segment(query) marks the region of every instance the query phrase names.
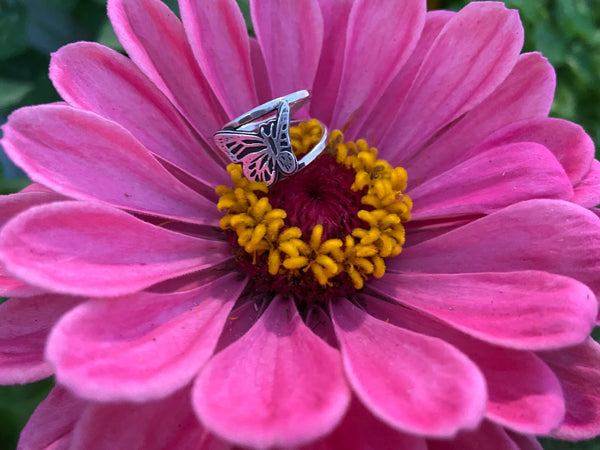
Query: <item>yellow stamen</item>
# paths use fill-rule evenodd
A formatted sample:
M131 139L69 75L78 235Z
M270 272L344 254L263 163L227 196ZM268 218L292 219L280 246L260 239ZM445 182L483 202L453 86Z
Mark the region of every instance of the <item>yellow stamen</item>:
M321 224L314 225L306 242L299 228L286 223L287 213L282 209L273 209L265 195L269 190L265 183L250 181L243 177L241 166L230 163L227 169L235 187L219 186L216 191L220 198L217 204L217 209L228 212L220 221L221 229L235 231L239 245L256 260L259 255L267 252L268 272L272 275L287 273L291 276L298 276L302 272L310 272L321 286L331 285L333 278L345 273L356 289L361 289L369 275L378 278L383 276L386 268L384 258L399 255L405 240L405 230L403 224L409 220L413 201L403 192L407 185L407 172L401 167L395 168L385 161L377 158L377 150L361 139L354 142L343 142L343 133L335 129L330 136L328 151L335 156L337 163L354 170L356 174L351 189L356 192L362 192L361 203L365 209L358 210L357 217L367 226L355 228L345 239L323 239L324 230ZM306 153L320 140L323 131L318 121L312 119L289 129L294 152L298 155Z

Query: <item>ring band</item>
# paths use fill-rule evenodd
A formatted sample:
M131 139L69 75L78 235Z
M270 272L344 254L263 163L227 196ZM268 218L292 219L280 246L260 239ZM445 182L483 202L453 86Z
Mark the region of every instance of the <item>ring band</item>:
M323 130L323 134L320 140L308 153L298 160L293 152L289 132L291 115L309 99L310 95L308 91L302 90L270 101L256 107L250 111L229 122L218 132L214 136L215 144L235 163L241 163L244 176L250 180L263 182L270 185L297 172L313 161L327 147L328 133L326 127L319 122ZM266 120L257 120L267 116Z

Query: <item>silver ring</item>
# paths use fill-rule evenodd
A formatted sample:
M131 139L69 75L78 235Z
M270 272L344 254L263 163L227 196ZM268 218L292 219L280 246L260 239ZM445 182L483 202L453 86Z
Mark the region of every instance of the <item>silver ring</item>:
M235 163L240 163L245 177L253 181L260 181L270 185L297 172L313 161L326 147L328 139L328 132L325 126L319 122L323 130L323 134L320 140L308 153L298 160L293 152L289 132L290 124L298 121L289 122L291 115L309 99L310 95L307 90L302 90L270 101L259 106L229 122L218 132L214 136L214 140L218 148L222 151Z

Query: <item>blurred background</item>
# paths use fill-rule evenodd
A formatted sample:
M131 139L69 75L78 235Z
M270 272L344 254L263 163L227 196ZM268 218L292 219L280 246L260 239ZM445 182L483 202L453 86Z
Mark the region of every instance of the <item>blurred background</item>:
M122 51L106 17L106 0L0 0L0 124L5 122L11 111L22 106L56 101L60 99L48 79L49 54L70 42L83 40L99 42L109 47ZM600 0L505 0L508 7L518 9L526 30L525 51L541 51L550 61L557 71L557 90L551 115L580 123L595 141L597 152L600 147ZM50 379L32 385L0 387L0 450L15 448L19 433L38 403L46 396L53 384ZM29 183L24 174L9 161L0 147L0 194L6 194L20 190ZM542 444L546 450L600 450L600 439L573 444L543 439ZM470 1L464 0L428 0L429 9L460 9ZM238 0L247 18L248 0ZM176 0L165 0L167 4L178 14Z

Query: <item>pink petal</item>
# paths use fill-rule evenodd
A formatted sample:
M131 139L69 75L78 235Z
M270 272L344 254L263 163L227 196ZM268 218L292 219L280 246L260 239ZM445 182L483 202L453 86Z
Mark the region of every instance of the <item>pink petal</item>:
M0 265L0 298L5 297L5 298L14 297L29 297L35 295L43 294L45 290L27 284L11 276L6 272L5 268Z
M144 222L121 211L96 204L81 202L61 202L33 208L18 216L6 225L0 234L0 257L8 272L34 285L74 295L95 296L114 296L132 293L161 281L215 265L229 258L229 245L224 242L210 241L172 232Z
M182 0L179 4L182 19L188 38L197 61L213 90L226 111L231 118L236 117L250 110L258 104L254 82L250 54L250 46L246 24L237 4L234 0Z
M515 142L536 142L542 144L552 152L563 166L574 187L582 180L589 171L594 157L594 144L590 137L581 126L565 120L553 118L540 118L521 121L502 128L490 136L486 140L477 151L494 146Z
M140 403L93 404L88 407L81 417L73 433L73 442L71 448L91 450L122 449L164 450L169 449L201 449L205 450L232 449L228 445L206 432L196 418L190 404L189 398L190 394L189 389L184 389L169 397L158 401Z
M193 403L202 423L211 430L225 438L244 446L261 447L281 446L288 447L301 445L330 432L342 418L350 400L350 394L343 373L339 354L311 332L303 323L293 303L276 297L264 314L248 333L218 354L206 365L196 382L193 394Z
M141 293L115 299L105 299L86 302L66 315L55 327L48 341L47 358L55 367L57 380L81 397L95 400L108 401L128 400L139 401L165 397L190 382L212 355L221 331L233 304L246 284L245 280L238 280L236 274L229 274L199 288L183 292L168 294Z
M271 100L273 97L270 84L269 76L263 54L258 41L254 38L250 38L250 50L254 77L258 99L261 104Z
M72 105L94 112L123 126L150 151L196 177L209 186L214 187L227 181L226 173L207 154L185 121L169 101L140 71L129 59L115 51L95 43L80 42L63 47L51 56L50 77L59 94Z
M52 375L52 370L50 366L44 359L44 349L49 331L63 314L78 304L80 300L76 298L51 295L45 295L23 299L9 299L0 305L0 384L21 384L34 382Z
M561 383L566 403L567 412L563 423L553 433L554 438L566 440L581 440L596 437L600 432L600 392L598 388L600 384L600 345L590 338L585 343L568 349L561 349L554 352L544 352L539 354L557 375Z
M372 449L427 450L425 439L419 437L401 433L391 428L371 414L360 402L357 398L353 397L351 404L341 424L337 427L325 438L300 449L303 450L329 450L333 449L356 450Z
M399 257L386 261L388 272L460 273L479 272L505 272L525 270L540 270L567 276L583 282L595 292L600 294L600 219L593 213L572 203L556 200L529 200L513 205L430 240L405 248Z
M251 16L255 31L262 50L269 76L273 96L277 97L312 87L318 65L323 39L323 20L317 0L280 0L276 4L262 0L250 0Z
M380 146L392 152L387 158L396 161L408 159L438 131L478 104L493 92L508 75L516 64L523 41L523 31L517 11L506 9L501 2L475 2L467 5L449 21L436 40L422 65L398 114L398 119Z
M574 188L574 195L571 201L587 208L591 208L600 204L600 161L594 159L592 163L589 171L579 183Z
M371 412L389 425L401 431L429 436L452 437L460 428L474 428L479 422L485 410L486 397L485 382L481 374L473 363L455 348L438 339L415 333L386 323L372 317L345 300L341 300L331 305L332 318L341 348L345 371L354 391Z
M535 436L531 435L524 435L514 432L509 431L511 430L506 430L510 438L514 441L517 446L518 450L544 450L542 446L538 441Z
M31 192L23 192L7 195L0 196L0 228L13 217L31 207L56 201L64 200L64 197L61 196L52 192L39 192L33 191Z
M470 337L443 324L430 316L402 306L368 296L362 295L365 309L376 318L415 332L439 338L457 348L473 361L481 371L486 381L488 396L486 411L486 417L501 425L515 429L522 433L547 434L560 424L564 416L565 410L562 392L558 379L545 363L533 353L507 349L488 344Z
M473 431L462 431L453 439L449 441L442 441L428 440L428 450L520 450L524 450L515 443L505 429L488 421L484 421L478 429Z
M58 193L77 198L98 200L126 209L195 223L217 225L220 216L214 204L179 182L127 131L118 125L95 114L66 106L43 105L19 109L13 113L4 129L3 146L13 161L23 169L32 179L52 188Z
M467 155L467 150L479 144L489 135L508 124L526 119L546 117L553 101L556 78L553 68L545 58L538 53L521 54L513 69L500 86L430 145L417 154L408 164L411 181L428 179L464 160Z
M392 81L364 124L358 136L367 139L371 145L378 146L390 127L395 121L401 105L404 101L417 74L425 58L439 34L448 22L456 13L451 11L441 10L427 12L423 29L416 47L407 61Z
M411 197L415 206L411 214L413 221L433 219L443 220L447 218L487 214L520 201L535 198L551 198L569 200L573 197L572 186L563 169L551 152L539 144L523 142L496 147L479 154L434 178L428 180L409 191Z
M323 123L330 124L332 115L336 100L342 73L346 41L346 37L342 31L347 29L349 16L354 0L339 0L335 1L325 0L319 0L319 4L323 18L324 34L322 48L312 93L311 104L311 116L319 118Z
M420 0L409 0L400 2L381 0L357 0L352 6L348 20L343 67L333 116L330 123L333 128L350 129L350 136L358 130L362 123L415 48L425 22L426 3Z
M65 450L70 448L73 436L73 429L86 407L86 403L72 395L62 387L55 387L44 401L39 404L23 430L21 434L17 449L22 450Z
M499 273L425 274L402 274L388 273L383 279L374 281L368 286L400 303L429 313L458 329L479 339L495 344L512 348L530 350L552 349L580 343L588 336L594 326L598 308L595 296L587 286L571 278L537 271Z
M198 66L185 34L183 26L177 17L165 4L158 0L108 0L108 14L116 34L128 55L141 71L166 95L204 140L207 145L212 145L212 135L220 129L227 120L224 111L213 93L209 84Z

